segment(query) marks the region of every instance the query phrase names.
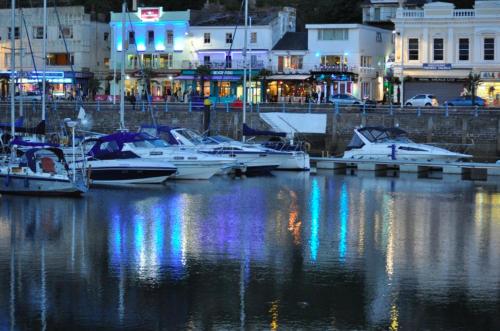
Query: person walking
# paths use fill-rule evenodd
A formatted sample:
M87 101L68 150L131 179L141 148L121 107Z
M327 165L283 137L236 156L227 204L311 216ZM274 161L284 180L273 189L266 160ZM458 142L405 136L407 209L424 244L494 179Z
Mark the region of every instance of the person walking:
M132 110L135 111L136 99L135 95L133 92L130 96L129 100L132 106Z
M204 102L204 107L203 126L204 132L208 133L210 125L210 112L212 104L212 102L210 99L210 97L205 97Z

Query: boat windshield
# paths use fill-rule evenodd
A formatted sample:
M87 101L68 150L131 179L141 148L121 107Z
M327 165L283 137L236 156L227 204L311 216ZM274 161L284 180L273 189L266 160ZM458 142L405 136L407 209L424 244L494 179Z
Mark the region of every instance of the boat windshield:
M153 140L149 140L149 143L153 145L155 147L169 147L170 145L165 141L161 139L151 139Z
M375 128L373 129L367 129L359 131L363 136L371 142L376 143L392 142L409 143L413 142L407 137L406 132L402 130L394 128L392 129L381 129Z
M219 135L208 137L215 141L219 143L230 143L235 142L235 140L230 138L226 136Z
M175 132L181 135L187 139L192 143L196 145L205 144L204 139L201 135L194 131L187 129L181 129L183 130L178 130Z

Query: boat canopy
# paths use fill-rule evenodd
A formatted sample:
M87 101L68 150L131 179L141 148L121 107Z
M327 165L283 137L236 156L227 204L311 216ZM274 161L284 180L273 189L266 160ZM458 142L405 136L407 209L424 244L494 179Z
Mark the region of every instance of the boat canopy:
M44 154L48 152L50 152L56 156L59 162L63 164L66 170L70 170L64 156L64 152L61 149L53 147L47 147L45 148L34 148L27 150L24 154L28 167L34 172L36 172L36 163L37 153L43 151Z
M401 129L393 127L394 128L374 127L366 127L358 129L358 132L371 142L373 143L377 142L381 142L389 140L394 140L407 139L407 132ZM354 141L354 136L353 139Z
M271 131L257 130L250 127L246 124L243 124L243 135L246 136L272 136L281 137L285 137L288 135L284 132L275 132Z
M154 140L156 139L152 136L143 132L136 133L124 132L119 132L108 135L102 136L97 139L95 144L90 151L89 154L95 157L100 158L134 158L139 157L130 151L122 152L122 149L125 143L133 143Z
M140 132L148 134L154 137L162 138L163 139L171 145L179 145L179 143L172 134L171 131L173 128L165 125L161 126L146 125L142 125L140 128Z

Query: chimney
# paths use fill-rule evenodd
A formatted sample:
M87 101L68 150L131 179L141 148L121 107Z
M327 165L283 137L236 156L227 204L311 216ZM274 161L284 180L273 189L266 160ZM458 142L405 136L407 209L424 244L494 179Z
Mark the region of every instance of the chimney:
M135 12L137 11L137 0L132 0L132 11Z

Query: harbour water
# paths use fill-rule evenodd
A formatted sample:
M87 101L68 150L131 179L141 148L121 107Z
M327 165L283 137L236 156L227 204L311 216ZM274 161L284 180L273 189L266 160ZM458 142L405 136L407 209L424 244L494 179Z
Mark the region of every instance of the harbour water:
M305 173L277 173L272 176L237 179L222 177L200 182L170 182L164 187L147 186L124 189L96 189L79 199L33 198L3 195L0 200L0 330L124 330L220 330L304 329L323 330L369 329L410 330L500 330L500 193L496 184L456 180L375 177L371 174L349 176L326 173L312 175Z

